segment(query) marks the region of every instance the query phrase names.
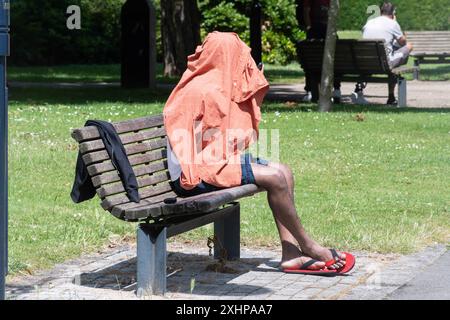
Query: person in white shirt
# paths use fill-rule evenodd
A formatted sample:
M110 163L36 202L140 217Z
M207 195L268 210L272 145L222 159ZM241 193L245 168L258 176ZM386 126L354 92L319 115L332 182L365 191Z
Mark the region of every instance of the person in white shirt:
M369 20L363 28L363 39L384 39L389 63L391 69L403 65L407 63L410 54L413 49L413 45L407 41L406 37L396 19L396 7L390 2L384 2L380 9L381 16ZM392 81L389 85L389 96L387 104L392 105L398 104L397 103L394 92L396 83Z

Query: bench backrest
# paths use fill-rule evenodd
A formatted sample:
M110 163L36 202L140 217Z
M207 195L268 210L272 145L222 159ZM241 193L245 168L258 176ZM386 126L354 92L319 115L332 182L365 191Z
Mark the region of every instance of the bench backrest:
M126 194L117 171L114 167L96 128L91 126L73 130L72 136L79 144L79 148L98 195L101 199L101 204L104 209L110 211L115 210L118 217L124 210L154 203L158 203L169 197L176 197L169 183L170 178L167 169L166 133L163 124L163 115L159 115L112 123L120 137L136 176L138 183L141 203L130 202Z
M436 56L445 55L450 56L450 31L412 31L406 33L408 41L412 43L414 47L412 54L415 55L438 55Z
M361 40L345 39L343 40L338 40L336 44L335 65L335 74L343 74L355 75L387 74L391 73L387 58L384 40ZM307 72L316 73L320 73L322 69L323 56L325 40L306 40L298 43L297 48L298 59L303 69Z

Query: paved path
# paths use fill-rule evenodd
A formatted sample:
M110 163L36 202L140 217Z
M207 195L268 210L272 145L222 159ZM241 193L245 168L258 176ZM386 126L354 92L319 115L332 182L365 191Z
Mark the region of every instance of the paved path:
M450 262L450 251L448 251L443 255L433 264L424 270L424 272L420 273L412 280L396 290L388 296L389 299L414 300L426 299L435 300L450 300L450 274L449 270Z
M450 81L408 81L408 106L420 108L450 108ZM281 85L273 84L267 96L268 99L276 99L298 101L303 98L305 93L303 89L304 84L292 85ZM364 91L366 99L372 104L385 104L387 100L387 84L382 84L370 83ZM343 97L341 102L348 104L352 104L350 97L356 86L351 83L343 83L341 89Z
M145 297L149 299L183 299L216 300L227 299L238 300L255 299L259 300L354 299L376 299L397 298L389 295L404 285L441 257L448 257L448 251L444 245L435 245L422 252L407 256L371 254L362 252L356 253L357 265L350 275L337 277L322 277L307 275L284 274L276 269L280 258L278 250L271 249L243 248L241 260L226 263L226 272L217 272L214 268L217 261L210 257L206 247L188 246L184 244L171 243L169 247L170 251L168 258L168 294L164 297ZM9 299L138 299L135 293L136 286L135 279L136 266L135 257L135 247L131 245L124 245L104 252L84 257L58 265L50 271L44 271L32 276L24 276L9 279L7 285L7 294Z
M422 108L450 108L450 81L408 81L408 106ZM303 97L305 93L303 89L304 84L272 84L266 99L293 101L300 101ZM38 88L62 88L66 89L73 88L96 88L111 87L116 88L121 85L118 83L47 83L25 82L18 82L12 81L8 83L10 87L16 87L27 88L31 87ZM370 103L377 104L384 104L387 99L387 84L374 84L370 83L365 91L365 96ZM343 103L351 103L350 96L354 89L354 84L350 83L342 83ZM171 84L158 84L157 88L170 91L175 86Z

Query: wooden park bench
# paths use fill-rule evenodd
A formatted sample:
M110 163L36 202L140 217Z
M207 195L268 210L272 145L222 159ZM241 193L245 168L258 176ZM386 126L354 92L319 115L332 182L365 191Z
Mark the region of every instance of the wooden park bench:
M72 136L79 144L79 149L101 203L102 208L110 212L115 217L124 221L137 222L137 295L164 294L166 289L166 239L182 233L214 222L215 245L214 254L215 258L223 257L224 252L227 259L236 259L240 257L240 208L237 199L252 195L263 190L252 184L222 190L187 198L179 198L172 190L167 166L166 135L162 115L158 115L112 123L121 139L137 179L141 199L139 203L130 202L126 194L118 174L106 150L96 127L90 126L73 130ZM178 200L172 204L174 198Z
M450 31L430 31L417 32L407 32L407 40L412 43L414 47L414 49L411 54L414 59L414 65L418 67L422 64L450 64ZM419 81L419 68L414 73L414 79Z
M398 85L398 106L402 107L406 106L407 100L407 94L406 81L402 75L406 73L414 72L418 67L401 66L397 68L391 69L388 62L387 54L385 49L384 40L363 40L343 39L336 42L335 67L335 81L345 82L362 83L370 82L381 83L388 83L396 81ZM324 40L307 40L298 42L297 49L298 59L300 64L305 72L311 74L313 85L311 89L313 97L318 97L318 90L321 77L324 46Z

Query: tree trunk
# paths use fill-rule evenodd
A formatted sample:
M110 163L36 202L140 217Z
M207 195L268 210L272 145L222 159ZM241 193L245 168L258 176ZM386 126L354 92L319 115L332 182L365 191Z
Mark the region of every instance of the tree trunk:
M331 0L328 15L328 22L326 38L324 51L321 82L319 98L319 111L324 112L331 111L332 107L332 90L334 79L334 73L335 53L337 34L337 23L340 4L339 5L339 0Z
M196 0L161 0L161 27L164 57L164 76L179 76L184 72L187 66L187 56L195 52L195 48L200 42L200 14Z

